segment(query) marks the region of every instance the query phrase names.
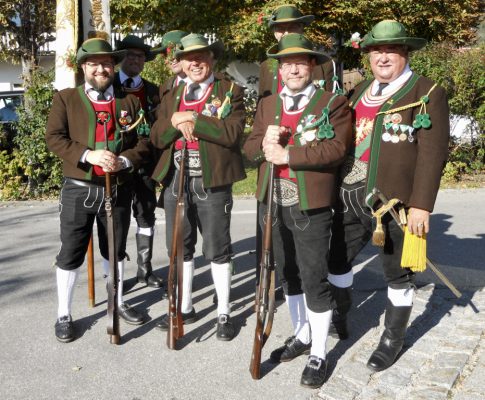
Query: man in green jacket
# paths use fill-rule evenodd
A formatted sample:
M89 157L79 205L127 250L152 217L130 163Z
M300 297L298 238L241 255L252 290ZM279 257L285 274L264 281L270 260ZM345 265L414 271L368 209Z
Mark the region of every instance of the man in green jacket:
M77 53L77 63L84 71L85 83L75 88L65 89L55 94L46 129L46 140L49 149L63 160L64 181L60 196L60 230L61 246L56 258L56 267L58 298L58 317L55 327L56 338L62 342L69 342L75 339L74 327L71 315L71 305L76 279L85 257L94 222L97 222L100 252L104 259L108 261L107 220L105 206L105 173L112 174L113 216L115 223L116 251L118 259L118 301L120 317L130 324L143 324L143 317L123 300L123 275L126 244L131 214L132 188L128 181L132 178L133 171L141 165L150 152L147 139L139 138L136 131L130 128L137 120L141 102L136 97L115 90L113 86L115 65L123 59L126 51L113 51L109 43L101 39L89 39L82 44ZM109 263L103 262L104 275L109 276ZM109 149L105 151L105 133Z
M330 243L332 216L338 166L344 160L351 141L351 114L346 98L315 87L311 80L313 68L325 61L325 55L314 50L313 44L301 34L288 34L267 52L268 57L277 59L280 73L285 85L281 92L262 99L258 105L253 130L243 147L248 159L261 162L256 196L259 202L259 225L264 226L262 218L267 210L266 197L269 180L269 162L274 164L274 193L272 238L273 252L276 269L284 291L293 326L293 335L286 340L284 345L271 353L271 359L280 362L287 362L303 354L311 354L301 377L301 385L311 388L321 387L325 379L327 366L326 355L326 341L330 323L333 304L332 287L327 278L328 272L327 258Z
M216 337L220 340L231 340L234 335L234 328L230 320L229 296L232 270L231 253L230 221L232 205L232 183L245 178L240 145L245 123L245 111L243 101L243 89L232 82L214 75L213 70L215 61L221 57L224 49L222 43L217 41L209 45L208 40L200 34L191 34L182 38L175 55L181 62L186 76L185 83L174 88L163 97L156 122L151 131L151 142L163 152L153 174L154 179L164 184L163 205L166 214L167 250L171 253L172 235L175 212L181 150L185 147L187 153L185 169L186 173L184 227L184 255L182 311L185 325L196 320L196 314L192 302L192 282L194 271L194 255L198 226L202 235L204 257L211 262L211 269L218 300L217 310L218 318ZM161 330L168 329L168 321L165 316L158 325Z
M376 211L383 203L369 197L366 205L366 197L376 188L388 199L398 198L401 202L394 207L400 214L410 233L419 236L429 233L429 216L433 209L439 187L441 174L447 158L449 134L449 109L445 90L430 80L414 73L409 66L409 53L426 45L425 39L410 37L401 23L391 20L384 20L375 25L359 45L367 53L374 78L360 83L355 89L350 99L355 116L354 144L342 169L339 206L335 213L332 234L329 281L338 287L337 304L333 317L335 327L341 338L347 338L346 315L350 307L350 289L353 279L351 262L372 236L372 213L366 206L371 206ZM371 356L367 365L371 370L380 371L390 367L396 359L403 346L407 325L411 314L414 288L412 269L400 267L403 248L403 235L401 229L389 214L385 214L382 221L385 240L380 255L388 288L384 332L377 348Z

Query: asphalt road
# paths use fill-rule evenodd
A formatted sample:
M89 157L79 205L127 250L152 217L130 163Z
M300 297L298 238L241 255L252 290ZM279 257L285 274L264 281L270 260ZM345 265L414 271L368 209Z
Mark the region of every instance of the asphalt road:
M146 315L149 322L137 327L121 323L122 344L118 346L110 345L106 330L106 295L98 255L95 256L97 302L95 308L88 308L86 267L82 269L75 291L72 311L78 339L68 344L59 343L54 336L57 303L55 270L52 266L59 242L57 202L28 202L0 203L0 383L0 399L212 399L306 399L319 393L299 386L300 376L306 361L303 356L289 363L277 365L267 361L270 351L281 344L291 333L291 325L286 305L279 303L272 334L263 351L263 378L258 381L252 380L248 371L255 321L252 307L254 294L255 200L237 199L233 210L232 235L236 256L231 299L233 319L237 327L237 335L232 342L218 342L215 337L215 306L212 301L213 291L209 266L198 249L194 285L194 304L199 316L197 323L187 326L178 351L170 351L166 345L166 335L155 329L155 320L167 311L167 301L160 298L160 292L140 285L136 286L124 297ZM482 288L485 281L484 258L485 189L441 191L431 221L432 233L429 237L429 254L461 290L472 293ZM367 302L373 306L354 309L351 326L358 328L351 335L361 335L377 323L384 307L386 287L372 247L368 245L359 257L355 268L354 307ZM156 228L154 263L157 273L166 278L168 271L164 237L165 226L163 213L159 211ZM132 223L128 247L132 260L127 263L125 279L133 277L136 271L135 227ZM418 287L433 281L438 289L444 287L431 271L418 275ZM329 352L337 345L336 339L328 339Z

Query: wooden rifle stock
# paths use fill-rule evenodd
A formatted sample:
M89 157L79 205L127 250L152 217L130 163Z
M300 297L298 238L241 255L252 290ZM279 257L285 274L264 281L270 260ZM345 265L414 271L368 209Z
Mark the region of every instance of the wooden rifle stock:
M272 220L273 198L274 166L271 162L269 165L269 177L267 197L267 207L264 219L264 226L260 267L260 277L259 284L256 289L255 307L256 311L256 326L250 365L249 369L253 379L260 379L261 356L263 347L271 333L275 308L275 274L272 256Z
M118 292L118 261L116 247L115 229L114 224L112 200L112 191L111 176L109 172L105 172L105 208L107 220L107 234L109 258L108 294L108 301L107 318L108 316L107 332L110 337L110 343L115 344L119 344L120 340L119 314L117 298ZM98 122L103 123L105 144L104 150L109 150L108 139L107 124L111 116L107 113L104 114L98 113Z
M184 201L185 168L186 148L186 143L185 140L181 153L178 188L177 195L177 203L175 212L172 239L171 253L169 266L168 283L168 295L169 307L168 314L169 326L167 334L167 345L169 349L175 349L177 340L184 335L182 313L181 308L183 287L182 289L183 277L184 245L184 238L183 229L185 208Z

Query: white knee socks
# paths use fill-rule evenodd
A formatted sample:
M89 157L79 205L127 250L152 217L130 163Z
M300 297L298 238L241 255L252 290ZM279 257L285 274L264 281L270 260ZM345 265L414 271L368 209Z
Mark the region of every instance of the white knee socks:
M211 262L211 268L212 276L217 295L218 300L217 311L218 315L225 314L230 315L230 310L229 299L232 274L232 265L230 262L222 264L218 264Z
M181 307L182 313L189 313L192 309L193 305L192 304L192 285L194 273L194 261L193 259L189 261L184 261L183 266L183 281L182 302Z
M332 311L330 310L323 312L318 313L312 311L307 308L307 312L310 325L311 329L312 339L311 355L317 356L322 359L326 359L326 342L331 321Z
M121 305L123 302L123 286L124 264L124 260L122 261L118 261L117 268L118 266L118 288L117 297L118 305ZM107 260L103 258L102 261L103 270L104 276L107 282L107 276L108 278L110 272L109 269L109 260Z
M310 327L308 319L305 299L303 294L298 295L285 296L294 330L295 335L302 343L307 344L310 342L311 338L310 331Z
M395 307L408 306L412 306L413 302L414 288L400 289L394 289L388 286L388 297L391 302Z
M57 267L56 272L57 285L58 299L58 318L72 314L71 313L71 307L74 288L77 277L79 272L79 268L72 270L63 270Z

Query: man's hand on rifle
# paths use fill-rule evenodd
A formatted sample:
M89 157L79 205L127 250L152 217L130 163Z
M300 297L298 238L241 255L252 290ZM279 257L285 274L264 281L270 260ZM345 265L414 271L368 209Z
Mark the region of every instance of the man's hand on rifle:
M172 115L171 122L173 127L181 132L184 137L187 141L197 141L198 139L193 134L195 126L194 119L194 111L182 111L180 112L176 112Z
M429 220L430 212L426 210L411 207L408 214L407 221L407 225L408 229L411 233L416 235L421 236L425 233L429 233Z
M120 170L125 168L125 164L122 158L117 156L113 153L107 150L90 150L86 156L86 161L93 165L99 166L106 172L116 172Z

